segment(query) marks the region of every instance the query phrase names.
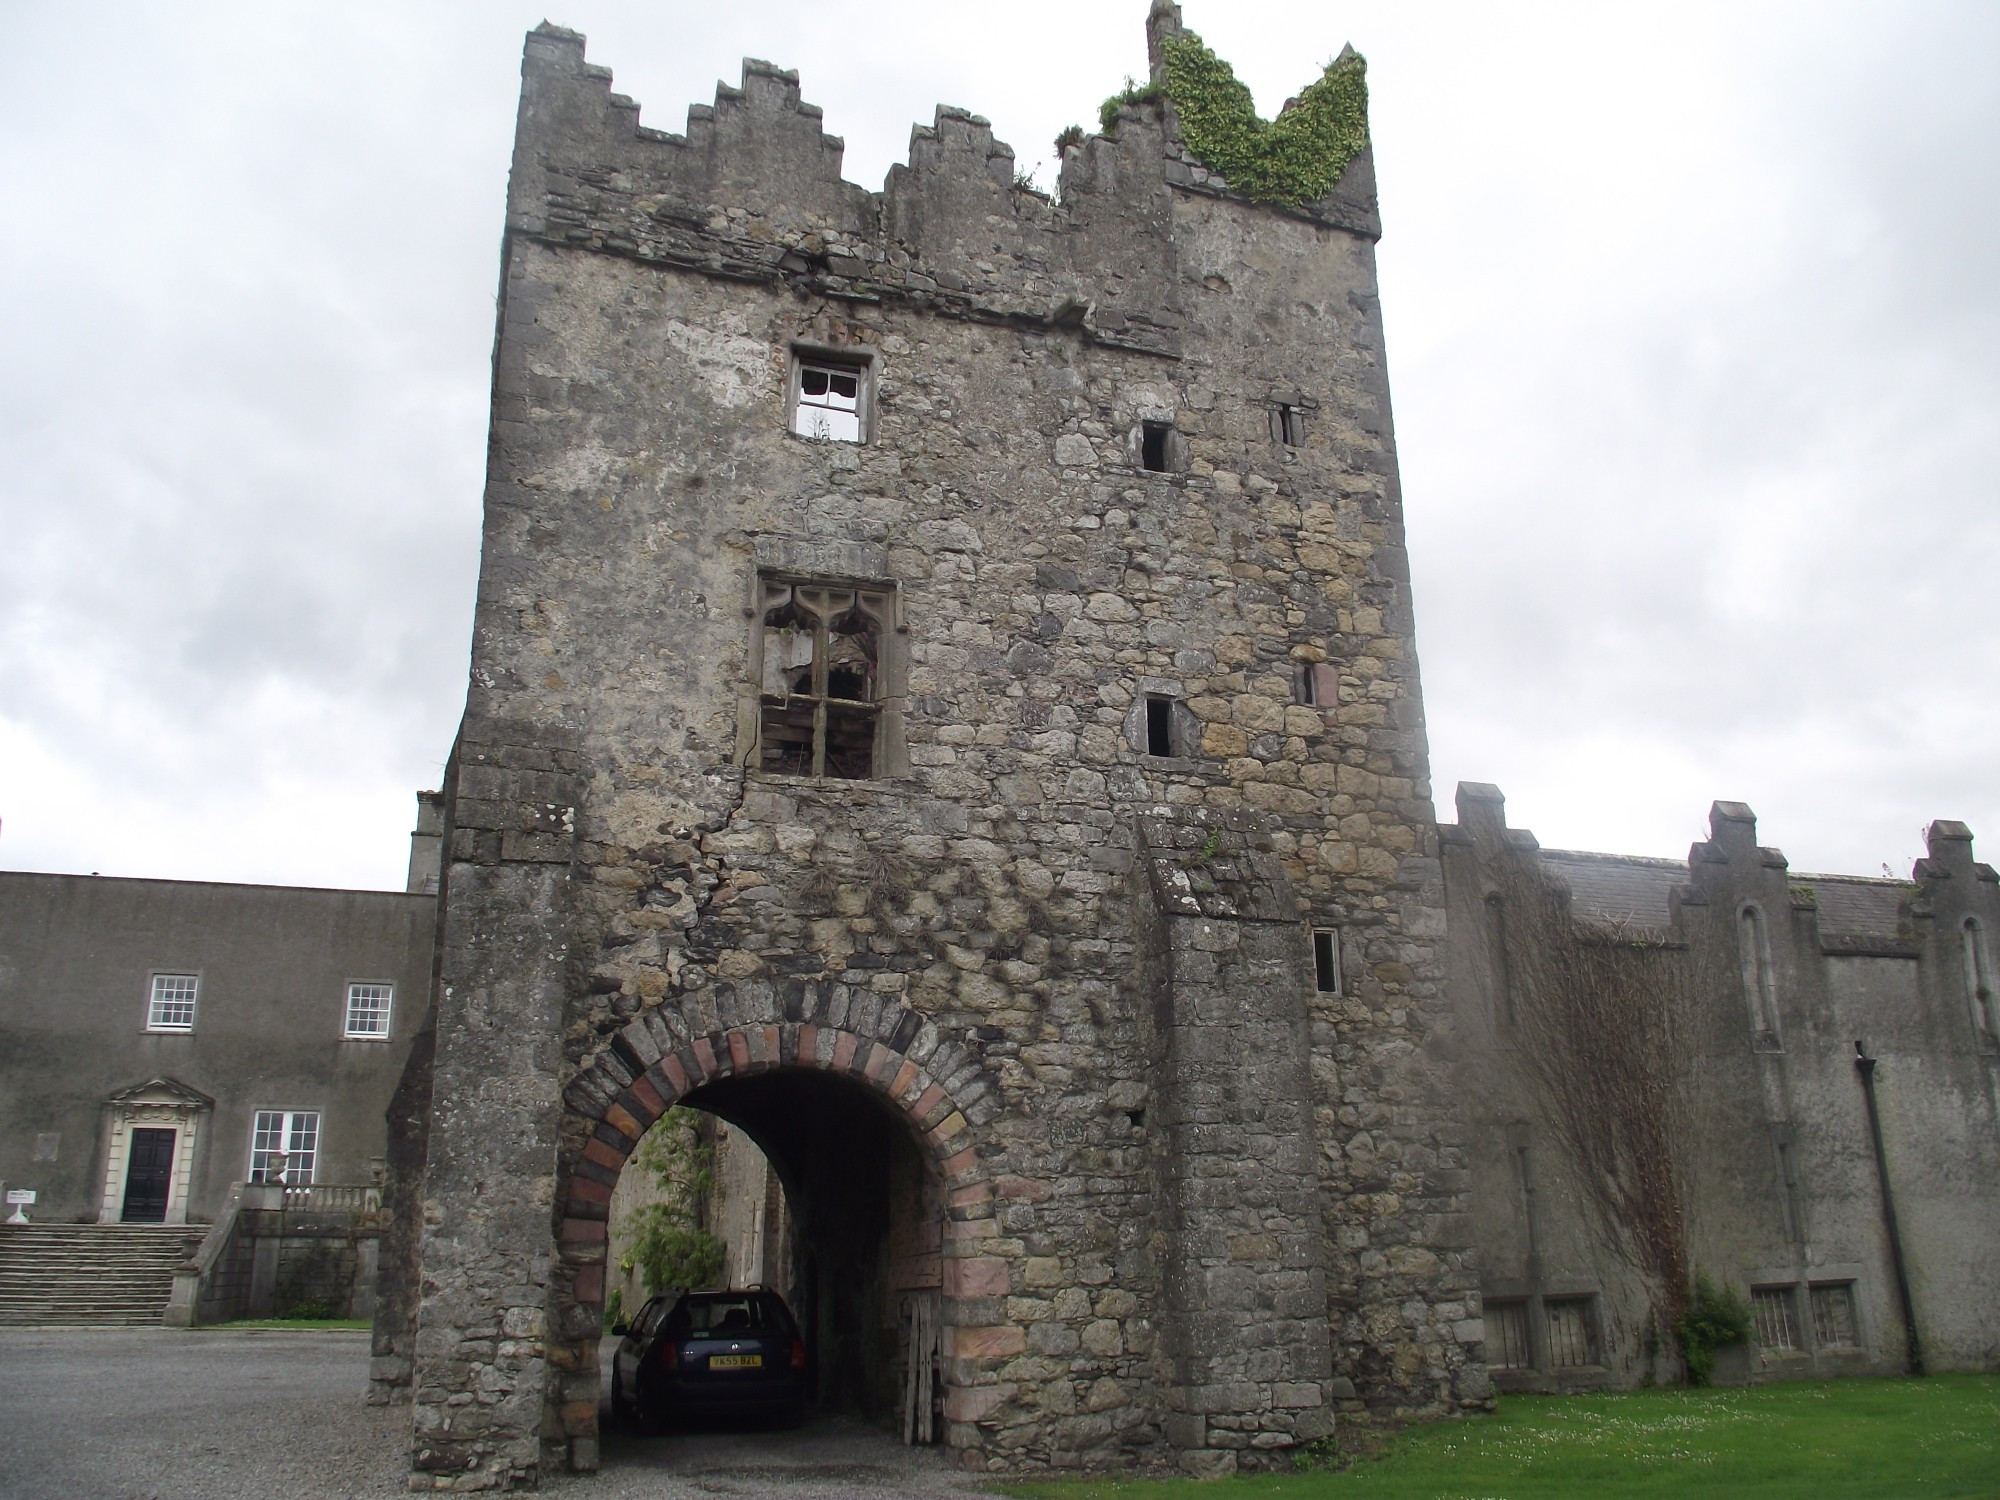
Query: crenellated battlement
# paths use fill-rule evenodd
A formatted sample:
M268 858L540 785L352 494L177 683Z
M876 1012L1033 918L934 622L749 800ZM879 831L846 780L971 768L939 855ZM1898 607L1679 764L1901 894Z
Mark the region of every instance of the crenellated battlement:
M798 73L754 58L744 62L739 86L718 84L713 104L690 106L683 135L643 127L636 102L613 91L611 71L587 61L581 34L545 24L528 35L509 213L510 231L569 246L744 280L786 283L809 293L860 303L903 301L969 320L1045 326L1075 323L1096 342L1177 358L1183 326L1170 210L1175 191L1229 200L1229 184L1188 154L1165 99L1126 104L1110 130L1066 150L1056 200L1016 182L1014 152L975 112L940 104L930 125L913 125L907 162L892 166L881 193L869 192L841 176L844 142L822 130L823 111L802 98ZM1378 234L1371 164L1363 153L1323 203L1292 211L1235 200L1248 215L1281 214L1373 240ZM1179 17L1169 6L1148 21L1151 34Z
M1726 913L1751 903L1775 912L1790 909L1811 926L1818 948L1829 955L1915 957L1919 952L1918 920L1972 914L2000 922L2000 874L1973 859L1971 830L1961 822L1940 819L1927 828L1927 855L1915 861L1909 878L1795 873L1781 849L1757 844L1757 816L1746 803L1716 800L1709 811L1710 838L1692 843L1685 861L1543 848L1531 832L1508 827L1500 788L1488 784L1459 783L1456 800L1459 822L1439 827L1449 866L1469 878L1507 854L1528 856L1568 887L1576 914L1585 921L1677 941L1685 938L1683 909L1712 907Z

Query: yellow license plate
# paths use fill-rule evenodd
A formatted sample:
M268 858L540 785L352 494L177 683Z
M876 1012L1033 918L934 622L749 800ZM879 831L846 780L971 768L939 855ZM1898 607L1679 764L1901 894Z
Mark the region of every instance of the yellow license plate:
M762 1356L757 1354L727 1354L709 1356L709 1368L761 1368Z

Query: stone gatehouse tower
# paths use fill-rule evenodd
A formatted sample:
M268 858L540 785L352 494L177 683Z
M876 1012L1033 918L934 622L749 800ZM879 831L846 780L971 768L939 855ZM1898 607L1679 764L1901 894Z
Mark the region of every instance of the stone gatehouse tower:
M936 1364L941 1439L979 1469L1166 1463L1217 1474L1327 1435L1341 1411L1441 1412L1485 1400L1461 1146L1443 1064L1443 906L1373 257L1379 222L1365 149L1322 200L1294 210L1250 202L1192 157L1170 101L1142 99L1066 154L1056 201L1016 184L1012 154L975 115L942 107L878 195L850 184L794 74L754 61L676 136L644 127L575 34L544 26L529 36L507 218L482 566L468 703L448 782L434 1065L422 1046L403 1095L406 1283L388 1293L377 1377L413 1382L417 1483L453 1490L531 1484L545 1466L595 1467L607 1199L646 1128L677 1101L714 1111L763 1145L787 1188L801 1249L785 1289L809 1330L820 1400L893 1415L913 1361ZM1180 16L1161 0L1148 23L1156 80Z

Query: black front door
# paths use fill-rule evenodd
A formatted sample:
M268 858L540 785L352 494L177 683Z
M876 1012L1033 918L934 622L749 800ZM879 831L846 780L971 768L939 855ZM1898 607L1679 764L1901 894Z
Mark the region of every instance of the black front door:
M121 1218L123 1222L162 1223L166 1220L174 1148L177 1132L171 1129L135 1128L132 1133L125 1193Z

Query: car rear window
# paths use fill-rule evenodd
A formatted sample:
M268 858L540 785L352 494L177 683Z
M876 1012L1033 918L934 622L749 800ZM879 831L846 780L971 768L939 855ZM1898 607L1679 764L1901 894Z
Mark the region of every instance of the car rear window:
M782 1304L775 1297L752 1295L688 1298L677 1311L675 1322L691 1336L742 1333L784 1333L788 1331Z

